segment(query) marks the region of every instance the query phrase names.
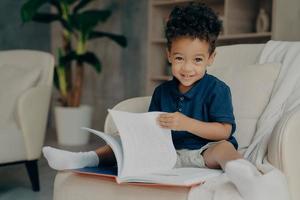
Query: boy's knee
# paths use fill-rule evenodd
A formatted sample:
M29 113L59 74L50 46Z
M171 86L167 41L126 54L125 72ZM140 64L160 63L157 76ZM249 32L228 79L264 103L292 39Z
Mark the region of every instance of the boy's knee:
M226 140L223 140L219 142L215 145L214 149L217 151L224 151L226 149L231 149L235 147L230 142Z
M221 141L214 145L212 149L212 154L217 158L215 159L220 159L218 158L223 157L223 155L233 151L233 149L235 150L234 146L229 142L225 140L224 140L222 141Z
M214 155L215 153L213 147L211 147L204 151L204 153L202 154L205 165L207 168L216 169L220 168L219 164L217 163L216 156Z

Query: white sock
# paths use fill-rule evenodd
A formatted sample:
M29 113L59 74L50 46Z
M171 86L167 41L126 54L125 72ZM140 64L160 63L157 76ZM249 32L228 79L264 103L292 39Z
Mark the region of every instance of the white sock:
M286 195L288 195L285 190L284 183L285 185L285 179L282 174L279 170L273 170L266 174L262 175L253 164L248 161L244 159L239 159L237 160L229 161L225 167L225 172L230 180L234 183L240 193L245 200L265 200L270 199L275 200L281 200L286 199Z
M99 160L98 156L95 151L83 152L72 152L58 149L50 147L46 146L48 147L43 147L42 151L44 155L44 156L47 160L50 167L57 170L76 169L86 167L91 167L96 166L99 164Z

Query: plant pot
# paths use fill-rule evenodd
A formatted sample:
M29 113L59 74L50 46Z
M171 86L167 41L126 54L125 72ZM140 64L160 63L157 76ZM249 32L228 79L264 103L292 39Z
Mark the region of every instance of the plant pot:
M92 110L90 106L86 105L81 105L81 106L77 108L71 107L55 107L55 118L57 135L58 139L58 143L61 145L74 146L84 145L88 143L89 139L89 134L88 132L81 129L80 127L90 127L91 125Z

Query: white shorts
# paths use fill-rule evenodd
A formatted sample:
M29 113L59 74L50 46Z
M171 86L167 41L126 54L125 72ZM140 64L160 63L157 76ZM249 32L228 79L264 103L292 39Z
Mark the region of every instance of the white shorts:
M185 149L177 150L177 160L175 166L175 168L190 167L197 167L202 168L206 167L204 159L201 153L213 145L219 142L221 141L219 141L217 142L211 142L202 147L202 148L194 150Z

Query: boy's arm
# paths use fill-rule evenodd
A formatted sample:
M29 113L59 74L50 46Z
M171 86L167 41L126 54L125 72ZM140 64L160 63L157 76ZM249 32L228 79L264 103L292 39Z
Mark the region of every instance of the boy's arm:
M172 130L181 131L187 131L193 134L206 139L219 141L217 140L223 140L228 139L231 133L232 125L228 123L210 122L205 122L193 119L186 116L181 113L177 112L173 113L168 113L160 115L158 119L160 126L164 128L168 128Z
M187 131L203 138L211 140L224 140L228 139L231 133L232 125L228 123L212 122L204 122L190 118L188 119L187 120L187 124L186 131Z

